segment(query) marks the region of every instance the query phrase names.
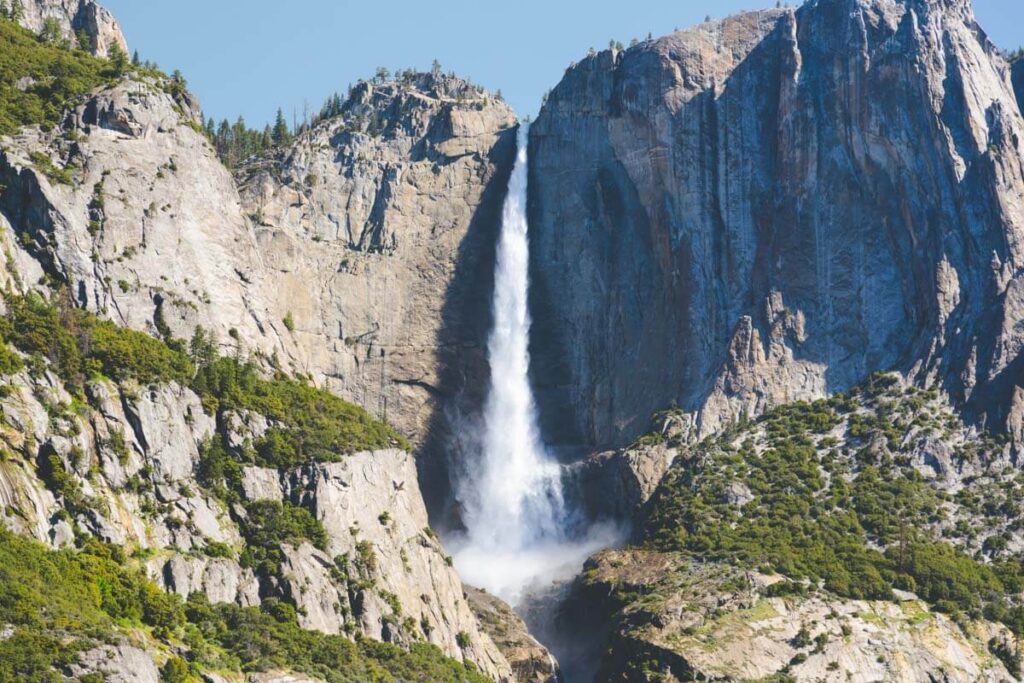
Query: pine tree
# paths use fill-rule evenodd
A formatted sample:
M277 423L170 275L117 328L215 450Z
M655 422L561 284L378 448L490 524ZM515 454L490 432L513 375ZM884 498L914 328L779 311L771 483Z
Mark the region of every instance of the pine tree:
M285 145L290 139L290 135L289 128L282 109L278 108L277 114L273 130L273 140L275 145Z
M140 55L138 51L139 50L135 50L133 54L132 61L132 65L138 68L142 64Z
M231 138L232 138L231 127L227 119L223 119L220 124L217 131L215 144L218 155L227 166L233 166L234 160L230 158Z
M46 43L56 44L62 41L63 37L63 30L59 20L53 17L49 17L44 20L42 29L40 33L40 39Z
M108 57L116 74L122 75L127 71L129 64L128 58L124 50L119 44L115 42L111 46L108 52Z

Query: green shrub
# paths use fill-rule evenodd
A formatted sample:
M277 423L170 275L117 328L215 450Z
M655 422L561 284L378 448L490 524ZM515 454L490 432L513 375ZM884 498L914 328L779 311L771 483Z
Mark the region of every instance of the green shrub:
M179 657L175 656L167 660L160 670L161 683L186 683L189 679L190 673L188 665L184 660Z
M241 556L243 566L257 568L268 574L278 574L278 568L282 558L280 546L286 544L296 546L307 540L320 550L326 550L327 535L321 523L307 509L288 503L265 500L251 503L246 507L246 514L241 524L246 541L246 547Z
M60 292L56 295L61 304L56 306L34 293L25 296L7 295L5 299L8 309L7 315L0 319L0 335L24 353L46 359L72 392L80 395L85 379L94 376L104 376L117 381L133 380L145 384L174 381L187 385L195 372L187 355L146 334L118 326L74 307L67 299L67 293Z

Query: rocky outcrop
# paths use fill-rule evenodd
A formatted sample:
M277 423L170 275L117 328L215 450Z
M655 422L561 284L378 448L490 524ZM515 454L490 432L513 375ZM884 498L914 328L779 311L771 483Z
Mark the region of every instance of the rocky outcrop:
M1001 661L988 652L992 641L1015 642L1007 628L979 620L962 628L946 615L933 612L911 596L898 603L836 599L832 596L771 597L771 585L779 579L716 565L695 564L676 555L635 551L607 551L591 560L566 611L611 622L613 632L597 679L618 681L759 680L784 673L796 681L944 680L953 682L1014 680ZM597 615L593 606L611 607L609 614Z
M404 74L394 81L357 84L339 114L302 135L279 159L256 161L238 172L246 214L254 217L259 252L269 268L267 293L280 319L287 315L294 321L294 363L299 369L323 376L331 389L394 423L402 433L418 439L425 435L441 401L466 386L476 392L487 370L483 350L489 318L489 287L500 204L514 155L516 118L508 106L462 80L439 74Z
M150 575L156 578L168 591L176 593L184 598L194 593L203 593L211 603L234 603L246 607L260 604L259 583L252 570L247 568L243 569L235 559L225 558L190 557L174 553L169 559L157 558L149 562Z
M517 683L555 683L560 680L559 671L551 654L530 632L525 622L507 604L484 591L466 586L466 597L482 628L490 637L509 663Z
M93 54L104 57L109 56L112 46L116 45L127 55L128 47L120 26L111 13L93 0L20 0L22 11L20 23L29 29L40 33L48 20L56 20L64 39L73 45L79 45L79 34L84 35L88 40L88 47Z
M0 520L6 527L58 548L75 544L76 535L90 535L126 549L145 551L145 570L157 584L184 597L201 592L210 602L257 606L270 596L296 605L300 626L333 634L377 639L407 647L417 642L430 642L451 658L471 662L495 681L512 681L512 669L471 611L460 579L429 524L412 454L395 450L358 453L334 463L310 464L288 471L249 466L241 469L240 502L228 505L222 492L202 485L202 452L215 437L237 447L233 458L252 448L251 436L267 430L268 420L258 413L225 411L210 417L196 393L175 384L118 385L104 379L88 383L85 402L69 395L58 378L47 372L37 376L27 370L0 380L4 426L0 427ZM279 574L270 575L246 562L245 504L257 502L306 507L326 531L322 550L309 543L282 544ZM112 655L109 676L117 677L121 658Z
M150 653L137 647L126 644L102 646L78 655L78 661L72 668L72 674L77 678L89 674L100 674L102 680L112 683L157 683L162 679Z
M285 574L289 592L303 613L304 626L332 633L355 629L371 638L400 643L426 639L454 658L471 660L490 677L503 680L512 676L507 661L481 629L465 598L461 581L431 528L419 489L415 458L401 450L358 453L339 462L306 467L288 476L286 493L312 510L330 537L324 553L307 545L287 552ZM339 584L332 575L340 573L347 580Z
M675 409L656 415L656 429L628 447L599 453L563 467L563 485L575 509L585 510L589 519L616 524L622 524L632 520L653 495L666 472L673 462L681 444L693 438L692 420Z
M1013 97L1008 66L977 24L966 0L922 3L909 0L821 0L799 8L749 13L619 50L596 53L572 67L550 96L531 132L531 210L535 377L549 437L564 444L623 445L645 430L654 411L675 403L693 416L696 435L706 435L739 415L753 415L778 402L825 395L848 388L875 369L899 368L950 393L972 418L1001 426L1019 368L1024 180L1021 165L1024 125Z

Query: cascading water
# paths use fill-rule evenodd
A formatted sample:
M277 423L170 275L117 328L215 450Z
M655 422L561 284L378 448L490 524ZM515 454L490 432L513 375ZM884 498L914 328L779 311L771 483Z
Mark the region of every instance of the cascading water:
M531 322L528 308L529 274L528 224L526 214L527 186L527 128L524 124L519 131L518 150L504 205L500 238L497 246L493 303L493 327L487 347L492 379L480 427L478 457L468 464L457 490L467 533L454 543L456 565L467 582L485 589L516 606L528 591L576 573L588 553L609 543L608 534L589 535L582 539L570 538L571 516L563 500L560 467L542 443L529 375L529 337Z

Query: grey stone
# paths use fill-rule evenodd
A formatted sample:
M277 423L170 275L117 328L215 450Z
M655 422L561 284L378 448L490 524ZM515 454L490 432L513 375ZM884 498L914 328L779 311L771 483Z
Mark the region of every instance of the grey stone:
M243 569L235 560L224 558L187 557L180 555L175 555L166 561L156 560L148 565L151 576L169 591L180 595L185 598L195 592L202 592L211 603L233 603L246 607L260 604L259 583L251 569Z
M365 634L386 640L403 639L413 634L434 644L450 657L472 660L480 670L497 679L507 679L511 674L508 663L479 625L465 598L462 583L437 539L429 533L428 515L419 489L415 458L399 449L351 454L339 462L312 465L296 471L286 484L286 497L302 491L301 499L323 524L328 536L328 549L324 556L307 550L296 555L293 574L307 576L315 613L329 615L335 599L321 588L334 558L347 555L351 560L345 570L355 578L373 581L373 589L356 596L352 610ZM381 597L386 593L399 602L404 617L410 617L417 625L428 624L427 633L404 634L385 619L393 613L388 602ZM357 561L365 554L372 555L372 569ZM460 631L470 636L467 648L459 645ZM303 582L293 582L292 595Z
M77 664L70 666L74 676L80 676L87 673L100 673L108 683L159 683L160 679L159 671L150 654L136 647L125 644L118 645L106 645L81 653Z
M246 499L250 501L269 500L282 500L283 490L279 473L273 469L248 466L242 469L241 485Z
M42 31L45 22L49 19L56 20L61 30L62 38L71 45L78 46L78 31L84 32L89 40L89 49L93 54L104 57L108 56L113 45L119 46L127 57L128 47L120 27L111 13L93 0L21 0L22 10L21 24L37 33Z

